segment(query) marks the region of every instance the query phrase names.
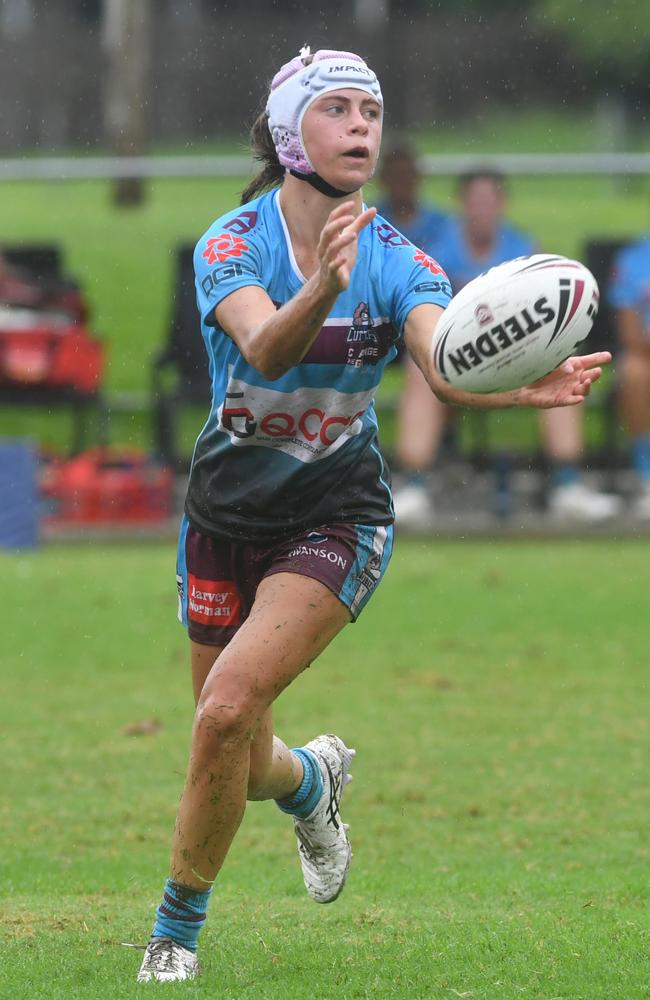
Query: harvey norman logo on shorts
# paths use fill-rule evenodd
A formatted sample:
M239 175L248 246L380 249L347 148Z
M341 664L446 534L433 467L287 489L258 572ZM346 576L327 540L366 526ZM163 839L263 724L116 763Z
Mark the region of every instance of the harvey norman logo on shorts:
M203 624L219 626L238 625L240 621L240 598L233 582L229 581L218 581L201 579L190 573L188 579L187 612L189 619Z
M302 387L292 392L283 392L253 385L230 377L223 402L218 411L218 429L228 434L232 444L239 447L251 445L271 448L282 451L305 463L317 461L331 455L348 440L361 432L362 418L372 398L373 390L347 394L328 388L314 388Z

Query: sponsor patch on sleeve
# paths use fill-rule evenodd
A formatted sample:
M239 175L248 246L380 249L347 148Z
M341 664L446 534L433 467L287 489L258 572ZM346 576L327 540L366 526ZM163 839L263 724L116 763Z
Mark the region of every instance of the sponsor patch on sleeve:
M245 241L239 236L224 232L216 237L212 237L207 240L206 245L202 252L203 258L211 265L218 262L222 263L233 257L241 257L243 253L249 250L249 248Z
M421 266L426 268L431 274L438 275L442 275L446 279L447 277L444 270L435 259L418 249L416 249L416 252L413 258L414 263L420 264Z

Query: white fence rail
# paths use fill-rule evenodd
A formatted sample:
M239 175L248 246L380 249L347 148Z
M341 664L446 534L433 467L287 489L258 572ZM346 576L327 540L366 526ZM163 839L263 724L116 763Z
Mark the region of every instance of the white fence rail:
M52 158L21 158L0 160L0 181L43 180L61 181L83 179L224 177L243 177L253 173L254 163L248 156L222 155L210 156L106 157ZM428 154L421 157L422 170L429 175L454 175L480 166L498 169L507 174L538 176L543 175L604 175L635 176L650 175L650 153L635 152L631 153L485 154Z

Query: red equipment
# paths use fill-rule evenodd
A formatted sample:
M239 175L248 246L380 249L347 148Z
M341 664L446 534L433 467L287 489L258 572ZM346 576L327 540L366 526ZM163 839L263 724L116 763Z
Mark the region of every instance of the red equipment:
M59 314L15 309L0 308L0 388L12 387L62 389L84 394L95 393L100 387L104 365L104 349L102 343L90 333L86 327Z
M154 462L143 452L113 447L102 447L85 452L67 461L55 460L46 465L41 481L41 491L51 512L45 519L45 524L145 524L164 520L172 514L173 500L173 475L171 470Z

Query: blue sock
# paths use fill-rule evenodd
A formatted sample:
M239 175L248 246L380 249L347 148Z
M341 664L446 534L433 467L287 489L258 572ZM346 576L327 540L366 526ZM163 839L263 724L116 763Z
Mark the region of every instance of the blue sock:
M579 467L573 462L554 462L552 466L551 475L551 482L553 487L559 488L571 486L578 482L580 475Z
M304 773L300 786L290 798L275 801L282 811L304 819L310 815L314 810L323 793L323 780L318 760L312 752L303 748L295 748L292 752L299 756L303 765Z
M196 890L167 879L165 884L163 900L157 910L152 937L169 937L191 951L196 951L199 933L206 919L211 887L205 891Z
M646 435L638 435L632 439L632 463L634 469L642 479L646 480L650 479L650 436Z

